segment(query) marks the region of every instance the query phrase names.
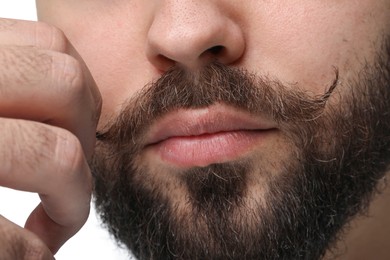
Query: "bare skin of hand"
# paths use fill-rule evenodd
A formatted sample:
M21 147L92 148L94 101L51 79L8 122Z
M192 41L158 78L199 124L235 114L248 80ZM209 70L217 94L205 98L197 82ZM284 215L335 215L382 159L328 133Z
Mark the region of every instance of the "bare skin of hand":
M0 186L26 191L38 193L42 201L28 218L24 230L0 216L0 259L51 259L61 246L82 227L88 217L90 206L92 179L87 161L93 152L95 141L95 133L101 107L101 97L96 85L82 60L61 31L49 25L39 22L20 21L0 18L0 137Z

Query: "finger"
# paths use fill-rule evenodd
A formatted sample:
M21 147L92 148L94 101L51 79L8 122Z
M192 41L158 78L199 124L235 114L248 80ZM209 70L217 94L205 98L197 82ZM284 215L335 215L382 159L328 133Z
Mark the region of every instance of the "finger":
M47 24L42 22L30 21L18 20L14 19L0 18L0 45L33 46L42 49L52 50L53 51L66 53L69 47L69 43L66 38L62 31L53 26Z
M36 235L29 231L18 226L6 219L0 215L0 243L1 247L0 254L0 259L27 259L52 260L54 259L53 255L48 248Z
M92 177L81 146L77 138L68 131L61 128L50 126L36 122L11 119L0 119L0 136L0 146L8 149L0 149L0 185L10 188L39 193L41 198L41 204L32 214L27 222L26 227L38 235L54 252L74 234L80 229L87 219L89 214L92 185Z
M63 83L68 82L73 79L75 84L72 87L70 94L83 94L84 100L80 99L80 96L72 96L78 104L71 104L65 109L74 108L70 112L78 110L80 117L69 117L81 119L73 121L72 128L67 128L70 122L68 117L56 119L62 117L60 112L55 120L48 119L45 123L52 123L61 127L65 127L75 133L80 139L84 149L88 157L92 154L95 141L95 130L90 127L85 128L86 124L91 121L90 118L85 118L89 112L95 112L92 116L93 128L95 128L100 114L102 100L98 89L86 65L80 56L67 39L61 30L47 23L0 18L0 49L4 49L0 54L0 58L3 58L2 68L9 68L1 71L3 75L8 75L7 79L13 81L14 84L6 84L7 89L15 84L19 86L19 81L23 82L29 87L30 80L37 81L37 79L45 79L42 74L50 70L50 55L44 55L43 50L50 50L57 53L56 66L52 67L60 73L45 74L49 76L57 76L57 82L51 82L53 85L67 78ZM28 47L19 54L15 46L21 46ZM62 55L62 61L59 57L61 52L71 55L74 59ZM12 53L8 53L10 49L16 51ZM59 84L58 87L64 87L64 84ZM85 104L84 108L80 108L81 104ZM35 97L41 92L38 92L33 96ZM42 83L43 88L48 86ZM93 104L91 109L87 106ZM37 50L33 51L35 49L41 49L42 51ZM90 98L91 102L85 99ZM20 104L19 101L13 104ZM19 62L14 60L19 58ZM16 65L19 70L15 70ZM35 99L30 99L28 103ZM80 125L80 121L85 122ZM30 55L26 53L31 51ZM27 113L27 117L20 118L29 118ZM71 112L67 114L71 116ZM30 110L23 110L26 112Z
M71 56L66 54L29 47L3 46L0 50L0 101L0 117L26 119L43 122L67 129L78 137L88 157L93 153L95 141L95 131L101 108L101 99L95 83L91 76L86 76L85 71L79 61Z
M70 225L65 226L56 222L47 214L47 210L51 210L48 205L44 205L46 199L41 197L43 203L39 204L30 215L25 224L25 228L33 232L44 241L47 246L53 254L56 254L63 244L76 233L80 230L80 226ZM62 214L66 214L65 212Z
M43 22L29 21L12 19L0 18L0 45L21 46L37 47L39 49L50 50L71 55L79 61L85 75L84 76L92 82L92 76L87 68L86 64L62 31L56 27ZM96 85L92 84L90 85L91 91L95 98L95 101L100 102L101 98Z

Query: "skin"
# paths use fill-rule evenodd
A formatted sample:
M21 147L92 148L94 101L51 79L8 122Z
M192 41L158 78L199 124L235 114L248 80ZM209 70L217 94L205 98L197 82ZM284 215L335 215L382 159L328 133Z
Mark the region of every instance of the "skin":
M0 89L6 93L1 96L0 109L2 138L0 142L8 150L1 150L0 185L40 193L43 203L31 215L24 229L20 229L5 219L0 219L1 232L14 237L26 253L26 257L36 253L38 259L49 259L54 252L83 225L88 214L91 185L90 171L86 162L92 153L96 128L101 129L118 114L122 104L144 86L157 78L175 63L193 72L215 59L222 63L279 79L293 86L295 82L313 94L321 94L334 78L334 67L338 68L345 81L351 80L363 65L363 61L371 62L384 34L390 35L390 0L336 1L247 1L243 4L233 0L199 1L135 1L114 0L109 2L86 0L81 1L37 0L39 23L0 19L0 64L8 64L7 69L0 71ZM388 232L377 223L387 223L388 197L384 195L374 202L371 209L372 219L357 219L345 240L348 259L365 259L374 253L383 259L390 256L388 251L379 252L371 240L375 239L386 248ZM1 236L0 242L13 250L0 252L0 256L20 252L15 250L11 238ZM211 50L216 46L224 47L218 53ZM13 157L19 159L17 164L10 163ZM100 93L104 102L101 107Z

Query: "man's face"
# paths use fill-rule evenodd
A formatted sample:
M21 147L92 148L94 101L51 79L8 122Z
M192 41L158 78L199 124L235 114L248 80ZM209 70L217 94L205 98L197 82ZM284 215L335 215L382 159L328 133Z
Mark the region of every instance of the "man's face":
M103 108L98 130L98 143L95 160L91 162L96 180L96 202L103 219L117 238L142 258L224 259L233 258L275 259L318 258L335 241L337 234L347 221L362 209L389 163L389 63L390 1L244 1L126 1L122 0L102 1L82 0L78 1L38 0L39 18L61 28L87 63L103 95Z

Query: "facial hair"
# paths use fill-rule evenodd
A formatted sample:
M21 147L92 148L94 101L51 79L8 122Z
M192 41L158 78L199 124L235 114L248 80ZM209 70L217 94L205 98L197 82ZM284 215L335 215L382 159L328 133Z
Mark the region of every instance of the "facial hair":
M147 86L137 95L128 101L120 114L104 132L98 134L98 143L95 156L91 164L95 179L95 203L102 220L116 239L129 248L138 259L319 259L334 244L343 227L354 217L366 209L376 189L377 183L384 175L390 163L390 96L389 45L385 46L374 64L367 64L355 80L340 84L338 73L335 69L335 79L323 96L315 96L296 87L286 86L277 80L264 77L216 63L211 64L197 72L190 72L177 67L173 68L152 84ZM228 105L255 115L264 115L276 122L284 141L286 156L281 156L276 167L261 156L254 156L230 162L169 172L151 166L140 157L145 147L145 134L158 119L175 110L204 108L218 103ZM166 178L162 184L156 178Z

